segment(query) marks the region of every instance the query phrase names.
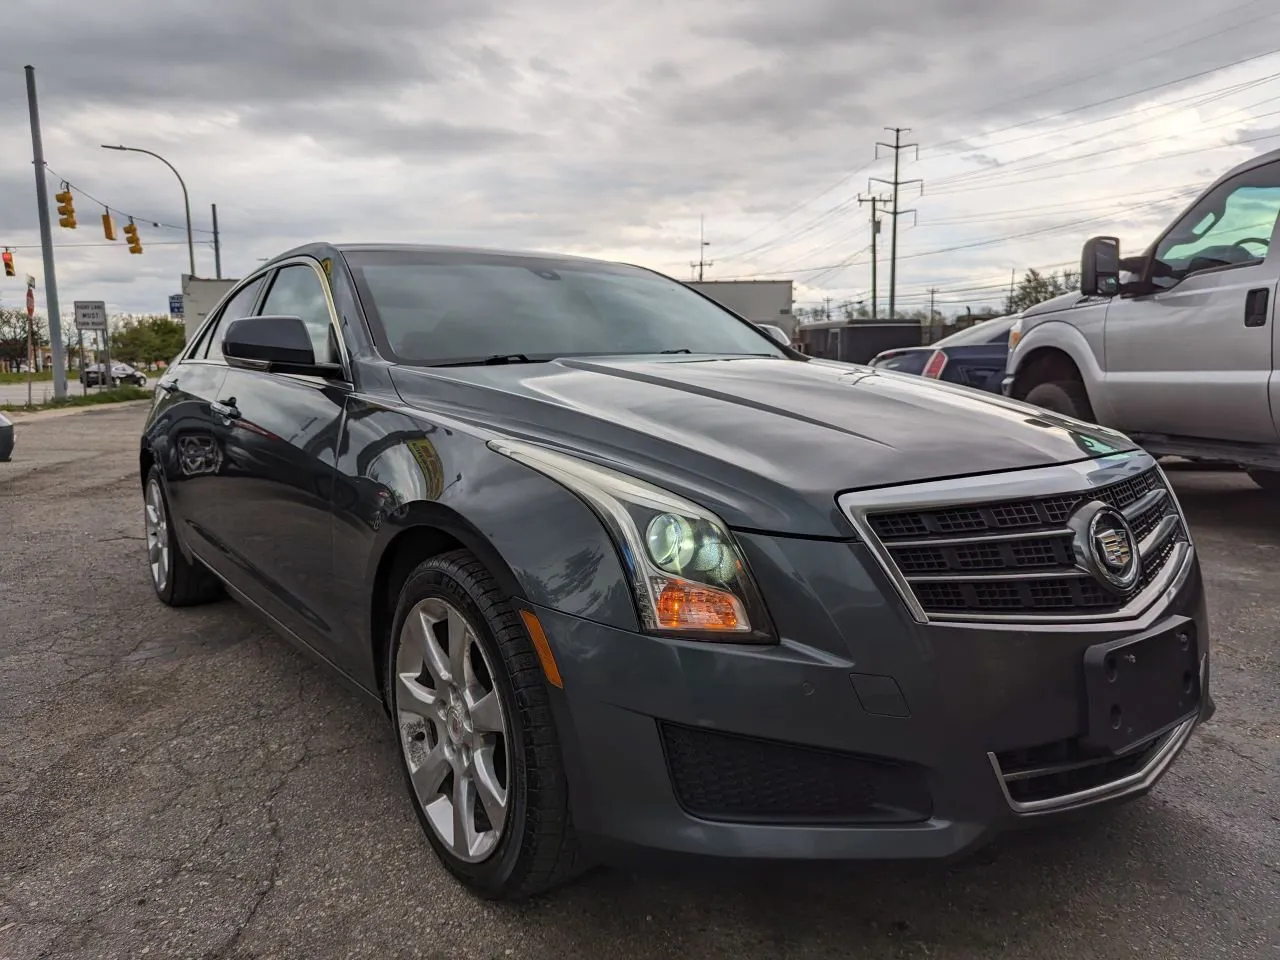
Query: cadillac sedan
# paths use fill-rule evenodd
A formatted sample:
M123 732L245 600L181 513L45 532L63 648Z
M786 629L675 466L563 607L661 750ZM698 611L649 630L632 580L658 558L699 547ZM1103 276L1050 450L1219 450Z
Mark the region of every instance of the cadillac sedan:
M160 380L139 449L149 569L159 600L178 607L232 595L385 711L396 736L410 801L437 856L461 882L485 897L521 898L556 886L608 854L627 848L728 858L943 858L971 850L1004 830L1140 796L1158 782L1212 708L1204 590L1189 528L1159 466L1122 434L929 378L812 361L687 286L638 267L567 257L437 247L313 244L272 259L230 291Z

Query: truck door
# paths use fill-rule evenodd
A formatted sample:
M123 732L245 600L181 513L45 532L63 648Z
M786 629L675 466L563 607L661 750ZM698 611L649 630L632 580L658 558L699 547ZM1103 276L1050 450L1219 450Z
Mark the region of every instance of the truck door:
M1105 382L1114 425L1128 432L1165 434L1245 442L1275 442L1278 433L1271 409L1275 305L1280 268L1280 230L1280 161L1245 171L1209 192L1168 230L1154 248L1153 293L1111 300L1105 322Z

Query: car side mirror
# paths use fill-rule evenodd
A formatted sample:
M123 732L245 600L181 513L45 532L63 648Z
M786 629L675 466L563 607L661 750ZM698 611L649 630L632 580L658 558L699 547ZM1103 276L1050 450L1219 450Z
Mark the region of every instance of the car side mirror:
M330 377L341 372L339 364L316 362L311 336L304 322L297 316L257 316L238 319L229 324L222 342L223 354L229 365L240 368Z
M1118 293L1120 286L1120 246L1118 238L1110 237L1093 237L1084 244L1081 263L1081 293L1087 296L1115 297Z

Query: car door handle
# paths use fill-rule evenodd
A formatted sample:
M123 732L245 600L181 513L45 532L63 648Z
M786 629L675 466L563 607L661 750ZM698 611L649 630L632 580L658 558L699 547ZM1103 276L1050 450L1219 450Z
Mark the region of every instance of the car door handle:
M210 407L213 412L227 419L234 420L240 418L240 412L236 406L234 397L227 403L216 401L211 402Z
M1246 299L1244 326L1249 327L1261 327L1266 325L1269 305L1269 288L1258 288L1248 292Z

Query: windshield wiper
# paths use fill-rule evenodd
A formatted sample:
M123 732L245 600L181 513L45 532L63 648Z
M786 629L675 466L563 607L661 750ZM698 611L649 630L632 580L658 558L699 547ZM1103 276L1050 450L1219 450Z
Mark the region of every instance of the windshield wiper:
M430 365L436 367L456 367L474 365L505 365L513 363L524 363L547 362L548 358L538 358L532 359L523 353L514 353L512 354L497 354L486 357L432 364Z
M679 348L677 349L668 349L659 351L660 354L690 354L693 352L688 348Z

